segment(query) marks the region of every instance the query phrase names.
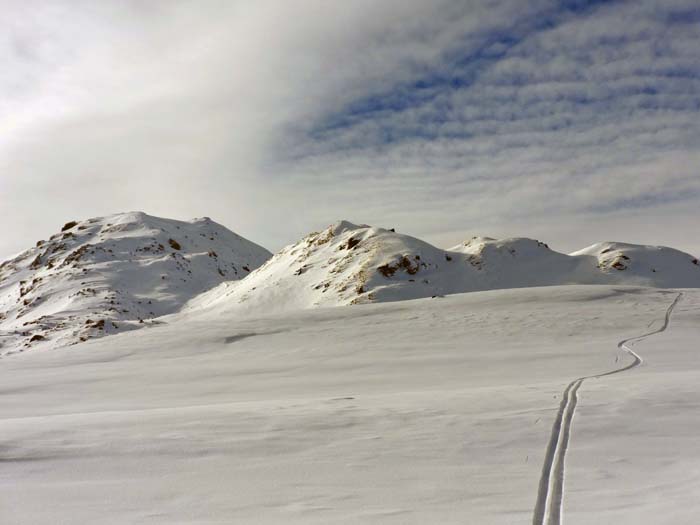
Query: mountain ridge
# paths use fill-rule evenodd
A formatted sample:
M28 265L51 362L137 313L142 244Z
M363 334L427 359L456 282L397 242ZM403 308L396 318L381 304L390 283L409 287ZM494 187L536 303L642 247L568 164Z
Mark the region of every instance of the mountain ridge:
M47 348L74 344L96 337L159 324L163 316L218 308L224 315L259 315L311 308L408 300L485 290L577 284L603 284L681 288L700 287L700 265L694 256L671 248L614 242L597 243L569 254L557 252L541 241L522 237L502 239L476 236L446 250L414 237L388 229L342 220L313 233L273 254L207 218L179 221L151 216L137 211L66 223L58 233L0 264L0 355L31 348Z
M598 243L570 254L553 251L545 242L526 238L493 239L488 237L475 237L449 249L441 249L419 239L387 229L355 224L342 219L319 232L312 232L296 243L286 246L242 281L224 284L188 302L187 311L216 305L225 308L271 311L403 300L494 289L573 284L612 284L661 287L700 287L700 265L695 257L672 248L608 242Z

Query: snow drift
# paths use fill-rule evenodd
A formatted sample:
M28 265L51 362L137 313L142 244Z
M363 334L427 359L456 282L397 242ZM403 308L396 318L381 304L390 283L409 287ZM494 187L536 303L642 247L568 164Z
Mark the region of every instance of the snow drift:
M206 217L187 222L157 218L137 211L65 224L59 233L0 265L0 354L35 346L62 346L113 333L137 328L152 323L154 318L179 310L186 301L224 281L240 279L263 263L271 254L263 248L239 236Z

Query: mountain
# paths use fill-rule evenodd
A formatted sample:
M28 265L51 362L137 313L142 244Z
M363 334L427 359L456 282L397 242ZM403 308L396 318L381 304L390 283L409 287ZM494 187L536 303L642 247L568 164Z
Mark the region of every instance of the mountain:
M416 238L389 230L341 221L320 232L313 232L297 243L286 247L242 281L225 283L190 302L186 308L190 310L213 305L268 313L303 308L404 300L474 291L509 288L574 284L614 284L659 287L700 287L700 266L694 256L669 248L616 243L601 243L569 255L554 251L543 242L527 238L497 239L476 237L448 250L442 250Z
M274 255L207 218L181 222L135 212L66 223L60 232L0 265L0 355L30 348L65 346L93 338L161 323L158 316L209 307L259 315L314 307L397 301L475 291L574 284L604 284L661 287L700 287L700 266L694 256L669 248L605 242L568 255L551 250L544 242L525 238L501 239L476 237L445 251L416 238L390 230L341 221L320 232L314 232Z
M68 345L92 338L151 325L157 317L177 311L188 300L226 281L242 279L272 255L263 248L239 236L208 218L195 219L189 222L164 219L136 212L66 223L57 234L0 265L0 355L31 347Z

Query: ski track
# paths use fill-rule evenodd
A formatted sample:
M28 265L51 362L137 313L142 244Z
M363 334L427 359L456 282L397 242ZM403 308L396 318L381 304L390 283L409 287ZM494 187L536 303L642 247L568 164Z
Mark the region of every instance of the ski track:
M645 338L665 331L669 325L672 312L684 294L679 292L671 305L666 310L664 322L660 328L641 335L623 340L618 343L618 348L628 353L634 359L631 363L623 367L595 375L580 377L569 383L563 393L561 402L553 426L544 461L533 518L533 525L558 525L562 524L564 484L564 463L569 444L573 418L578 400L578 390L586 379L599 378L621 373L631 369L643 363L643 358L632 349L631 345Z

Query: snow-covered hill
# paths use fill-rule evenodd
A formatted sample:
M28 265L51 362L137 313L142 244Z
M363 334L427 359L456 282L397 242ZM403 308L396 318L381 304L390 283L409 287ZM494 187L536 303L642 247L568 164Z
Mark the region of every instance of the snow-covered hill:
M32 347L67 345L111 333L120 332L150 324L154 318L177 311L187 300L225 281L240 279L263 263L271 254L263 248L239 236L207 218L184 222L154 217L137 211L65 224L59 233L0 265L0 354Z
M188 310L209 306L242 308L263 313L313 307L403 300L473 291L521 287L578 284L620 284L659 287L700 287L700 266L694 256L669 248L613 243L598 244L570 255L553 251L544 242L523 238L499 240L477 237L448 250L442 250L418 239L389 230L341 221L320 232L311 233L299 242L286 247L243 281L226 283L190 302Z
M700 266L694 256L668 248L605 242L568 255L551 250L544 242L522 238L499 240L477 237L445 251L418 239L395 231L342 221L308 236L274 255L206 218L185 222L163 219L136 212L67 223L58 234L0 265L0 354L33 347L55 347L158 323L157 317L178 312L187 304L186 311L210 307L262 315L304 308L405 300L483 290L574 284L617 284L660 287L700 287Z

